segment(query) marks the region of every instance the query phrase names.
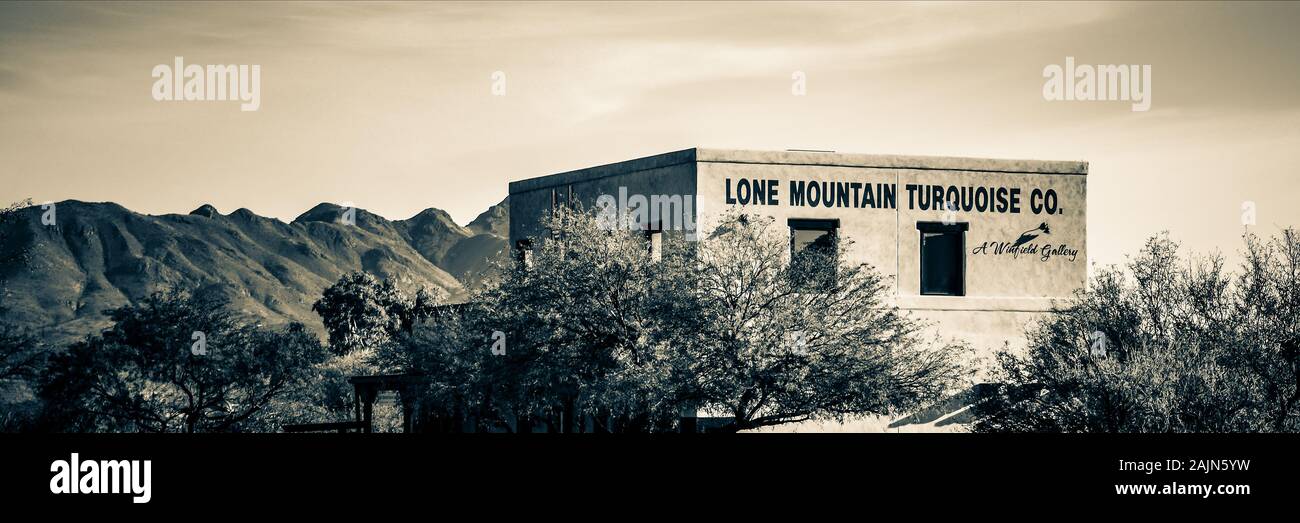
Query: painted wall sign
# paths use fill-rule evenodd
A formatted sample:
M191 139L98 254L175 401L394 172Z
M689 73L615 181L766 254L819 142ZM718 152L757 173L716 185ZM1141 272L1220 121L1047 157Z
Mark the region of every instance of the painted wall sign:
M1070 247L1067 243L1055 244L1051 242L1033 242L1041 237L1051 234L1050 226L1045 221L1038 226L1022 233L1013 241L986 241L972 249L971 255L1001 256L1014 261L1022 257L1035 258L1042 262L1047 262L1053 259L1065 259L1073 263L1077 258L1079 249Z
M895 184L834 181L791 180L783 187L778 179L737 179L725 178L725 202L730 205L778 206L783 204L794 207L897 209L900 197L899 187ZM1007 214L1025 213L1054 215L1065 214L1058 193L1053 189L1034 188L1026 191L1020 187L994 186L967 186L932 184L904 184L901 196L908 210L952 210L964 212Z

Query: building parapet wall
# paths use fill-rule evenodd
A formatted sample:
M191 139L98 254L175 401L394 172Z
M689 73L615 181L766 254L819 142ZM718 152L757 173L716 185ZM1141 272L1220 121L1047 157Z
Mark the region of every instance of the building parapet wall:
M618 176L664 168L684 164L692 164L696 162L697 149L687 149L630 160L570 171L512 182L509 185L509 194L513 194L578 183L588 184L612 176Z
M1080 161L1056 161L929 156L850 154L826 152L730 150L725 149L694 149L697 162L766 164L835 167L854 167L894 169L936 170L1011 173L1078 175L1087 175L1089 163Z
M1081 161L1058 161L932 156L853 154L824 152L784 151L760 151L725 149L693 148L521 180L509 183L509 193L513 194L575 183L590 182L603 178L697 162L877 168L1039 174L1087 175L1089 163Z

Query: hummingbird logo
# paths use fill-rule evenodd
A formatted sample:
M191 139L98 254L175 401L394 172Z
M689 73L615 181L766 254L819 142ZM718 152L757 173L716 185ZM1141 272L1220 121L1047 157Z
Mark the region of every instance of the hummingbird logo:
M1012 248L1018 247L1036 238L1041 234L1051 234L1050 227L1044 221L1035 228L1022 232L1018 239L1013 243Z

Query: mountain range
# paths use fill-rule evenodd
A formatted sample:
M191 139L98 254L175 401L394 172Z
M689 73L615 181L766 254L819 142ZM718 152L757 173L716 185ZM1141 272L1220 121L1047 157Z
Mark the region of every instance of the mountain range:
M489 275L495 263L507 256L508 201L494 205L466 226L459 226L446 212L431 207L406 220L389 220L366 211L323 202L287 223L242 208L225 215L206 204L187 214L144 215L115 204L69 200L54 204L53 225L42 224L42 206L24 208L5 227L0 255L0 279L3 283L3 315L10 321L38 329L46 342L63 343L103 329L110 324L103 311L128 304L153 292L173 287L224 295L238 312L269 324L299 321L322 333L320 318L310 309L325 288L349 271L365 271L408 288L427 287L441 291L446 301L460 301ZM26 251L25 260L14 260L9 254Z

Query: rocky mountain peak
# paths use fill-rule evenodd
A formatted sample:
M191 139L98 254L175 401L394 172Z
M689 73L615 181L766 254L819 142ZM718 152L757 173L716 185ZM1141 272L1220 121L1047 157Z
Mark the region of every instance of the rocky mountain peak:
M500 202L482 213L469 224L467 228L477 234L493 234L504 238L509 236L509 219L508 208L509 197L508 196Z
M189 213L189 215L203 216L209 218L216 218L221 216L218 210L213 206L209 204L204 204Z
M319 318L310 308L325 288L347 272L364 271L385 279L441 290L453 300L463 299L465 288L479 284L504 248L505 239L457 225L445 211L429 208L407 220L392 221L356 208L356 227L338 227L348 208L332 203L320 203L288 223L260 216L244 207L224 216L214 205L205 204L184 215L150 215L135 213L112 202L92 203L69 200L57 203L59 229L41 226L39 205L23 209L18 219L3 225L12 233L1 247L28 252L30 262L0 258L0 274L9 292L3 302L8 320L46 332L64 342L104 328L108 321L101 311L131 303L155 291L168 288L205 289L230 295L234 309L271 324L298 321L320 330ZM490 224L500 213L495 212L476 221Z
M296 217L292 223L322 222L329 223L334 223L339 221L345 210L343 206L328 202L322 202Z
M436 208L428 208L406 220L400 220L399 223L403 223L407 228L423 228L427 230L451 233L460 236L468 236L472 233L467 229L457 224L447 212Z

